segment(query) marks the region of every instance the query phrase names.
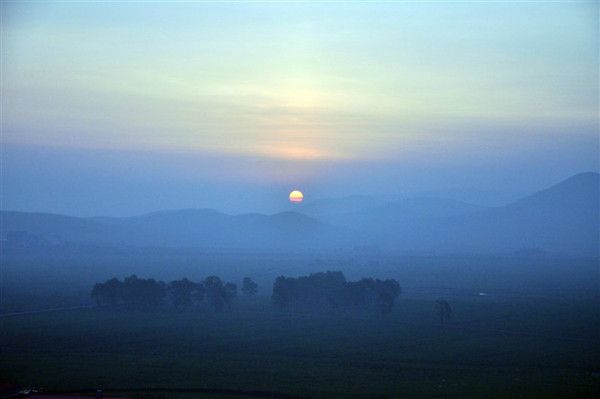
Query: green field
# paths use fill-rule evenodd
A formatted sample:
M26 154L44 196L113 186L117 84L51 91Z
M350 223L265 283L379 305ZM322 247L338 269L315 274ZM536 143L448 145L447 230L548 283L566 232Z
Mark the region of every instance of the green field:
M471 297L453 298L454 318L446 327L438 323L432 299L401 297L392 316L384 320L375 317L335 314L282 314L271 308L267 297L250 299L239 298L232 311L216 314L205 308L176 311L167 309L151 312L108 309L75 310L0 318L0 377L24 385L58 390L103 387L108 390L166 388L162 396L179 397L187 395L169 393L167 389L204 388L273 391L302 397L325 398L401 397L512 398L594 398L600 393L600 378L592 373L600 370L600 320L597 301L556 298L498 299ZM197 394L188 397L217 397Z

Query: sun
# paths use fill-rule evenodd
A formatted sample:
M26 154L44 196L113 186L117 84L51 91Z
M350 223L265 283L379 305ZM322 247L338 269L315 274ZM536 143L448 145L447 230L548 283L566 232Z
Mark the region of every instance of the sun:
M289 195L289 199L291 202L298 203L302 202L304 197L302 192L298 190L293 190Z

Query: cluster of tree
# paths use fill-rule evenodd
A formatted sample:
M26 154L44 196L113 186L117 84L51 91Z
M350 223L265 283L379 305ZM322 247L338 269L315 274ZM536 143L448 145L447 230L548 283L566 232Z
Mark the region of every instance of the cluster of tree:
M282 309L298 308L327 309L350 309L354 310L361 309L375 310L384 315L390 313L396 299L401 294L401 289L397 281L392 279L383 280L368 278L364 278L358 281L347 281L342 272L338 271L328 271L295 278L280 276L274 282L272 298L273 304Z
M103 283L96 283L91 293L92 298L99 304L106 305L112 305L125 304L137 306L150 307L157 306L162 303L166 295L166 283L150 279L140 279L135 274L126 278L122 281L116 278L110 279Z
M229 282L224 282L217 276L209 276L201 282L193 282L185 278L167 283L153 279L145 279L132 275L121 281L115 277L103 283L97 283L93 288L91 294L92 299L99 305L127 305L137 307L145 307L154 308L165 303L165 298L174 306L178 308L186 308L205 300L216 310L220 310L230 306L233 300L237 295L237 285ZM244 279L242 291L247 295L254 295L257 290L257 285L248 276Z
M251 278L247 277L246 276L243 280L242 285L242 292L247 296L255 296L258 291L258 286Z
M229 307L232 301L237 295L237 285L232 283L224 283L218 276L209 276L204 281L204 288L207 297L212 307L216 310L221 310L225 307Z
M282 310L297 309L341 310L357 310L378 311L382 316L391 312L396 299L401 294L401 288L395 279L380 280L367 277L357 281L347 281L341 271L328 271L295 278L281 276L276 279L273 286L272 303ZM121 280L114 278L94 285L91 294L92 299L99 305L124 305L141 308L154 308L167 303L177 308L188 308L205 300L214 310L220 311L230 306L237 295L237 285L230 282L224 282L217 276L210 276L199 282L194 282L185 278L167 283L150 278L146 279L132 275ZM450 321L452 314L451 305L445 300L439 298L436 302L436 309L442 325ZM256 295L259 287L250 277L244 277L241 290L246 297Z

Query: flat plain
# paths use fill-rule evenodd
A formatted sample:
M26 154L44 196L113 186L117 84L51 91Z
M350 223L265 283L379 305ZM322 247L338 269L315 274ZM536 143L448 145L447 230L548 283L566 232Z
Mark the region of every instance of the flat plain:
M272 308L268 296L249 298L239 297L231 310L219 313L200 307L179 311L164 309L152 311L100 308L50 312L1 318L0 333L0 377L23 385L58 390L94 389L100 386L111 392L153 392L165 397L238 397L234 395L202 395L193 389L260 391L315 398L453 397L458 398L595 398L600 392L600 318L596 297L549 297L525 298L464 295L452 298L453 320L445 325L438 322L433 299L423 297L401 297L393 313L386 318L335 313L282 313Z

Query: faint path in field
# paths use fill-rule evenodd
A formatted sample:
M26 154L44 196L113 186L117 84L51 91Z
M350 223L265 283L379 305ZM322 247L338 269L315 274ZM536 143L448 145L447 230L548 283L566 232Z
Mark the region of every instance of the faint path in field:
M76 310L93 308L98 307L95 305L78 305L80 306L62 307L53 308L37 310L6 313L0 313L0 318L13 317L13 316L30 315L44 313L60 311Z
M228 396L241 396L262 398L283 399L299 399L305 397L287 394L282 392L272 391L251 390L237 389L203 388L150 388L146 387L140 388L128 387L130 388L109 387L111 388L103 388L104 392L129 393L127 394L136 393L146 394L149 393L166 393L187 394L191 393L196 394L214 394ZM67 395L80 394L95 394L98 388L85 388L83 389L75 389L55 391L45 391L46 394L50 393Z

